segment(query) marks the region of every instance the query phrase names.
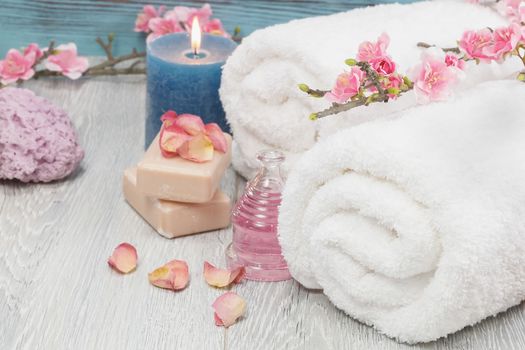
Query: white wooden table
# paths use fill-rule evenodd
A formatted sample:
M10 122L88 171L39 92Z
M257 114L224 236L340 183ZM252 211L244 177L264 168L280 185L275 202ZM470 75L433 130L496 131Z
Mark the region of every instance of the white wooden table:
M227 330L214 325L211 304L222 292L207 286L202 277L203 260L224 264L223 251L231 239L231 229L170 240L160 237L124 201L121 189L121 177L123 170L137 162L143 154L145 95L145 80L141 77L121 78L100 78L88 81L42 80L24 85L63 106L71 114L87 154L78 173L67 180L49 184L27 185L14 182L0 182L0 349L243 349L505 349L525 349L525 314L523 305L434 343L411 347L397 343L348 317L334 307L322 293L306 290L294 281L275 283L245 282L233 288L248 301L247 317ZM146 273L174 258L187 260L191 273L191 282L186 290L176 293L156 288L149 284ZM106 262L114 247L122 241L129 241L137 247L140 265L134 273L123 276L111 271ZM222 185L224 190L235 197L244 183L229 169Z

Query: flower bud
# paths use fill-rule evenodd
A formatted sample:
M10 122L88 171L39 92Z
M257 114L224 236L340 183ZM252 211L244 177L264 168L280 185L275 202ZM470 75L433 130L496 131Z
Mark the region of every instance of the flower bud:
M306 84L298 84L299 89L304 92L308 93L310 90L309 86Z
M413 87L413 83L407 76L403 76L403 80L404 84L406 84L408 88L412 88Z
M345 64L349 66L355 66L357 63L358 62L354 59L350 58L345 60Z
M400 93L400 89L396 88L388 88L387 90L388 94L397 95Z
M312 113L311 115L310 113L309 119L313 121L317 120L318 118L318 117L317 113Z

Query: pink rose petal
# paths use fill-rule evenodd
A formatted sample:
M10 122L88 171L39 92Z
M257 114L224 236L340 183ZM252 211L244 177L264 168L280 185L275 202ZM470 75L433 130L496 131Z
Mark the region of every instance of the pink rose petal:
M167 127L163 127L161 130L159 140L159 144L162 154L166 157L173 157L177 155L177 152L184 142L191 140L192 137L186 133L182 129L175 125L172 125Z
M121 273L126 274L132 271L136 268L137 264L137 252L134 246L128 243L122 243L114 249L112 256L108 259L108 263L110 267L117 271Z
M181 260L173 260L160 267L156 269L152 272L148 274L148 278L151 284L161 288L177 291L185 288L189 281L189 271L188 266L186 262Z
M228 146L226 138L224 134L218 124L214 123L210 123L205 125L205 130L207 135L211 141L215 149L216 150L223 153L226 153Z
M170 110L166 112L160 118L162 122L168 122L167 126L168 125L172 125L177 117L177 115L175 111Z
M238 283L244 278L245 274L245 268L241 267L231 270L217 268L208 262L206 260L204 263L204 277L207 283L212 286L221 288L229 285L232 283Z
M201 118L198 116L190 114L182 114L177 117L175 121L176 125L183 129L187 133L194 136L204 132L205 128L204 124Z
M183 158L191 161L198 162L204 162L209 161L213 159L214 150L213 145L209 138L205 134L200 134L195 136L190 140L185 142L180 146L178 150L178 154Z
M214 316L215 322L217 326L221 326L228 327L234 324L237 320L239 318L244 315L246 308L246 304L245 300L234 292L227 292L216 299L212 306L215 312Z

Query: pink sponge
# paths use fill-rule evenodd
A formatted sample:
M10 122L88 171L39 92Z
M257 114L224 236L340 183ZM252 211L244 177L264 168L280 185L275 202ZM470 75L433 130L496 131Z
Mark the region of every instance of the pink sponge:
M78 143L78 136L67 114L59 108L46 99L35 95L32 91L26 89L12 88L2 88L0 92L0 179L17 179L24 182L48 182L66 177L75 170L84 156L84 152Z

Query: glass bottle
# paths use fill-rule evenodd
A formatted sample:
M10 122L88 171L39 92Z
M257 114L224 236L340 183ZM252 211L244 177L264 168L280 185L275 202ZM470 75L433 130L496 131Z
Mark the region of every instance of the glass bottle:
M227 261L230 268L244 266L246 270L246 278L251 280L266 281L279 281L286 280L291 278L287 265L281 253L281 248L277 238L278 226L278 209L281 202L281 193L284 185L284 181L281 175L280 166L286 157L279 151L270 150L259 153L257 157L262 166L256 175L246 186L244 193L237 202L232 213L233 239L226 252Z

